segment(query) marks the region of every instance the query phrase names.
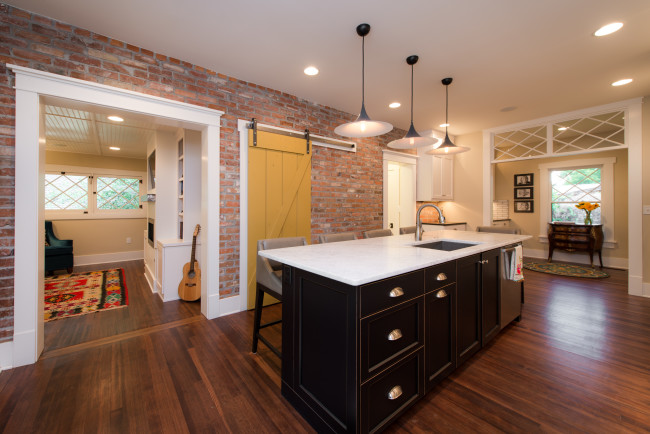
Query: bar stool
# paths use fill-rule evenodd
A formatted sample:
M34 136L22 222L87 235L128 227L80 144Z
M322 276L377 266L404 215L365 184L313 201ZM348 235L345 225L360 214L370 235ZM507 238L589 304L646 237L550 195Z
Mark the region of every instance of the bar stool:
M253 353L257 353L258 339L270 348L277 356L281 358L281 352L260 334L260 329L280 323L282 320L273 321L265 324L261 324L261 318L263 306L264 294L266 293L282 302L282 264L278 262L263 257L258 254L257 258L256 281L256 297L254 317L254 324L252 348ZM293 237L291 238L283 238L258 240L258 251L289 247L307 245L305 237Z
M366 238L374 238L388 236L392 236L392 231L389 229L379 229L375 230L363 231L363 237Z
M416 230L416 226L409 226L407 227L402 227L399 229L399 233L400 235L407 234L415 234Z
M341 241L356 240L356 236L354 232L342 232L344 233L328 234L319 234L319 243L323 244L324 243L339 242Z

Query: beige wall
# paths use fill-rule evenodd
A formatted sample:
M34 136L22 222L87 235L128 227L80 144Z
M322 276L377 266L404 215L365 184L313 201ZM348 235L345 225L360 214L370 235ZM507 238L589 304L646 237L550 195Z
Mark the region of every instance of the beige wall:
M139 159L110 157L104 157L95 155L64 152L46 151L46 164L65 165L96 168L125 170L146 172L146 158Z
M66 220L54 220L53 225L56 236L61 239L73 239L74 255L79 256L136 251L142 251L144 247L144 231L146 227L146 219L110 219ZM126 237L131 237L131 244L127 244Z
M510 216L512 225L521 229L523 234L534 235L531 239L524 242L525 247L546 252L548 251L548 244L539 242L538 235L546 233L546 227L540 227L540 178L539 165L570 160L579 160L580 156L573 155L571 156L536 159L496 164L494 176L494 200L508 200ZM604 248L602 257L628 258L628 167L627 150L622 150L586 154L585 158L598 158L615 157L614 171L615 229L614 227L615 238L618 243L614 249ZM534 173L534 213L514 213L514 175L521 173Z
M443 209L443 213L449 222L467 222L467 230L474 231L476 227L482 225L482 206L483 202L482 187L483 183L482 176L482 161L483 157L482 132L470 134L456 137L454 143L459 146L469 147L470 151L463 153L454 156L454 201L444 202L439 202L439 206Z
M136 251L143 251L144 239L144 231L146 227L146 218L138 218L136 219L92 219L70 220L55 220L53 224L55 233L60 239L72 239L74 244L74 255L79 256ZM132 159L112 157L103 157L90 155L47 151L46 156L46 164L136 171L146 172L146 159ZM126 241L127 237L132 239L129 245Z
M642 113L642 125L643 144L642 148L643 156L642 195L644 205L650 205L650 96L645 96ZM642 215L643 257L643 282L650 285L650 215ZM648 292L646 295L650 295Z

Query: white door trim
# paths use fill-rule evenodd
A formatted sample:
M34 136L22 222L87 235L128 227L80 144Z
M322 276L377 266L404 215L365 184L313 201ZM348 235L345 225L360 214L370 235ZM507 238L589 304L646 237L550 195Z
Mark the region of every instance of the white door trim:
M16 77L16 121L15 140L16 156L14 294L14 336L12 350L13 367L35 363L43 349L43 305L44 231L34 229L44 227L43 198L44 140L39 140L40 96L53 96L155 116L164 123L202 131L202 235L201 254L204 262L203 266L201 311L209 320L228 312L222 312L219 299L219 216L220 118L223 112L202 107L22 67L8 64Z
M390 161L405 164L409 164L414 166L412 184L414 189L416 188L417 178L417 162L420 156L383 149L383 228L388 230L388 162ZM417 204L413 203L414 207Z

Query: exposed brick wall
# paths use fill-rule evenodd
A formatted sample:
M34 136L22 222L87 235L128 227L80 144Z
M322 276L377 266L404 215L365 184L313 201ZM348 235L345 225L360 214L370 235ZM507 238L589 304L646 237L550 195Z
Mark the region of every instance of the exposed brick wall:
M304 100L283 92L239 80L175 58L18 9L5 4L0 4L0 341L12 339L13 325L14 166L15 91L13 74L5 66L9 63L224 111L222 121L220 150L221 160L220 186L221 192L220 293L222 297L237 294L239 285L239 142L236 120L255 117L261 122L302 131L307 127L313 134L334 137L334 127L355 117L349 114ZM382 150L389 141L402 136L404 131L395 130L384 137L358 140L357 154L319 147L314 148L312 175L312 231L314 241L318 233L353 230L357 232L382 227Z

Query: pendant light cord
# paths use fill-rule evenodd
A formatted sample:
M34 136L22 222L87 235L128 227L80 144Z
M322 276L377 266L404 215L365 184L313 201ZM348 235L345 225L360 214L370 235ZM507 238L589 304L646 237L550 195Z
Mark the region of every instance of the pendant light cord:
M414 93L413 91L414 85L413 87L414 75L414 69L413 65L411 65L412 69L411 84L411 124L413 124L413 97Z
M446 136L448 133L447 134L448 125L448 85L446 85L446 117L445 125Z
M365 37L366 36L362 37L362 108L365 104Z

